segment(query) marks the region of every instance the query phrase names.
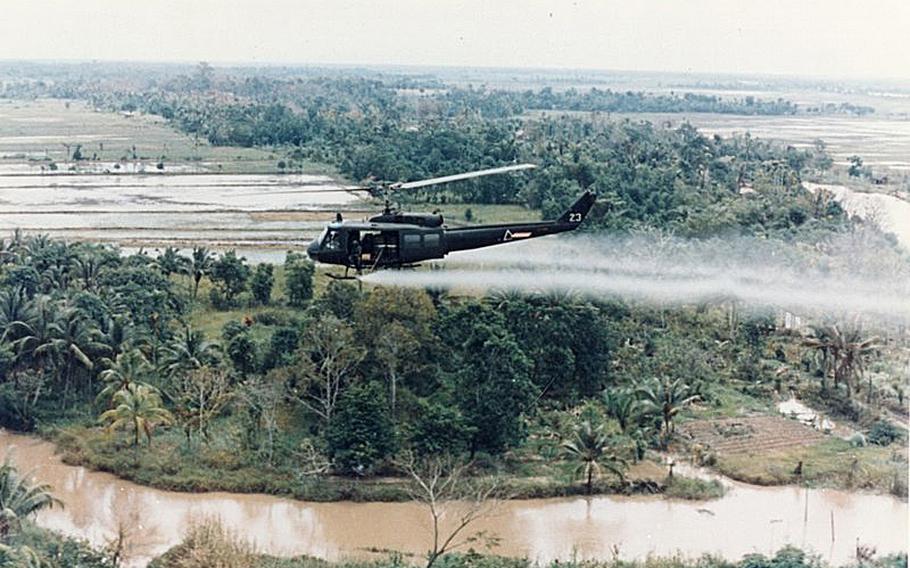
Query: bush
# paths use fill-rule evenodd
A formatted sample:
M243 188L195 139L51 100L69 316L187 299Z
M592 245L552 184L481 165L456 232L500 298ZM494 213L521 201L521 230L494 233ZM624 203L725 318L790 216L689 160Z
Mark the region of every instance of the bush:
M270 264L258 264L254 272L251 283L251 291L254 298L257 303L263 305L270 304L272 289L274 282L273 266Z
M316 302L320 309L330 312L342 321L353 321L356 304L361 300L362 296L358 287L348 282L337 280L332 280L328 285L325 291Z
M315 270L315 265L300 254L293 253L289 253L285 261L286 293L289 305L296 307L302 307L313 298L313 277Z
M362 474L370 472L375 464L391 455L396 450L396 439L394 427L387 405L387 398L380 385L376 384L350 387L343 395L338 405L338 409L327 429L326 436L329 452L339 472Z
M224 324L221 331L221 335L224 342L230 342L233 338L242 333L247 329L239 320L230 320Z
M258 364L258 347L254 341L250 338L249 333L243 332L234 336L228 343L226 351L236 370L245 375L255 372Z
M245 263L245 257L237 257L235 250L230 250L213 262L210 279L214 285L211 295L213 305L219 309L236 306L239 300L238 296L246 289L251 270Z
M278 367L289 365L294 359L300 338L300 333L298 329L294 327L286 326L277 328L271 336L268 349L263 364L264 369L268 370Z
M807 555L805 552L795 547L788 546L781 549L771 558L766 557L761 554L749 554L744 556L742 560L738 563L739 568L817 568L823 565L821 561L816 557Z
M419 400L410 440L413 449L418 455L451 454L456 455L467 449L468 443L473 433L466 423L461 413L456 407L423 400Z
M252 547L233 532L227 529L216 519L208 518L191 526L182 541L150 564L150 568L251 568L258 564Z
M282 311L275 309L266 310L252 316L255 323L267 326L288 326L297 325L298 320L290 315L287 310Z
M847 440L851 446L856 447L863 447L867 446L867 440L865 436L861 433L857 432L851 436Z
M903 434L899 428L890 422L885 420L879 420L870 428L867 434L867 439L870 443L882 446L886 446L903 438Z
M667 480L664 493L667 497L690 500L705 500L723 497L725 493L725 488L721 482L717 480L706 480L676 475Z
M6 543L0 543L0 566L17 568L21 567L38 566L49 568L67 568L71 567L88 568L114 568L118 565L105 553L94 550L88 543L37 527L30 522L23 523L22 530ZM11 544L10 548L4 549L3 544ZM37 558L40 564L33 561Z

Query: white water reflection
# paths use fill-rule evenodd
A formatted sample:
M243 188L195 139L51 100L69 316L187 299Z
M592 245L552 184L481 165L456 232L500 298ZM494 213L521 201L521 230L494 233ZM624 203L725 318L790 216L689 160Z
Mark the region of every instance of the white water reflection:
M84 240L136 246L164 245L189 246L201 243L224 247L239 246L266 248L287 246L297 248L305 246L340 209L352 213L362 201L360 196L345 191L328 177L302 174L249 174L227 175L211 174L125 175L0 175L0 231L19 229L71 240Z

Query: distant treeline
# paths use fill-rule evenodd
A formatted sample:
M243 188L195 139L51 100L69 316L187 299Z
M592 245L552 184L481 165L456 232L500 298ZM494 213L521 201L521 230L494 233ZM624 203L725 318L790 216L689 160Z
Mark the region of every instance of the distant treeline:
M655 94L638 91L621 92L594 88L582 91L571 89L561 91L546 88L538 90L515 91L462 89L450 89L443 96L452 109L469 113L472 109L488 116L506 117L533 110L631 113L710 113L756 115L790 115L799 112L796 104L781 98L774 100L763 100L750 96L739 99L725 99L717 96L692 93Z
M806 224L842 223L842 214L835 204L820 201L798 187L803 173L832 167L822 142L809 151L776 145L746 136L725 139L705 136L688 124L673 128L629 120L555 115L516 118L528 108L615 108L640 111L711 107L793 110L792 102L724 101L711 97L620 93L596 90L587 92L540 90L526 93L469 89L422 89L404 82L348 77L339 78L287 79L217 76L205 65L192 74L127 88L110 83L71 79L50 84L26 83L6 87L3 96L48 96L88 100L98 108L151 113L165 117L178 129L216 145L272 147L283 156L275 164L290 169L307 161L331 164L351 179L410 180L529 160L542 166L533 176L499 176L460 184L445 191L432 190L419 197L438 202L522 203L550 215L561 210L585 189L595 189L602 196L588 226L625 230L643 226L671 229L685 235L700 236L732 231L752 234L793 233ZM739 193L745 189L755 190L747 199Z

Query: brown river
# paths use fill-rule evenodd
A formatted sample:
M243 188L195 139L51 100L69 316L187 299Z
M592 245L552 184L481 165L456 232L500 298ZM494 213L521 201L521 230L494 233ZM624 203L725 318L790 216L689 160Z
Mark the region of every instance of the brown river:
M729 493L722 500L691 502L651 497L621 497L615 496L507 501L475 526L498 538L497 553L547 561L574 557L588 559L639 558L652 554L682 554L690 557L713 552L733 559L752 552L769 553L787 544L805 547L838 564L852 560L857 543L875 546L880 554L908 550L908 503L888 496L792 487L762 488L728 481ZM178 541L192 519L214 515L256 545L259 551L279 555L307 554L329 559L370 556L368 549L394 550L418 555L427 549L430 535L426 511L414 503L310 503L268 496L221 493L187 494L146 488L106 474L63 464L50 443L0 430L0 455L12 451L14 461L41 482L49 483L65 506L40 513L39 525L103 546L122 528L125 535L130 566L142 566Z

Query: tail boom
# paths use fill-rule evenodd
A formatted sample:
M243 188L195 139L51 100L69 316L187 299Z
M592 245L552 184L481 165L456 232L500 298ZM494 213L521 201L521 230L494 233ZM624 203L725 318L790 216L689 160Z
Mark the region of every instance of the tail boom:
M585 218L593 205L596 195L589 191L583 194L571 207L556 220L530 223L520 223L488 225L450 229L446 231L446 251L450 252L475 249L500 244L566 232L576 229Z

